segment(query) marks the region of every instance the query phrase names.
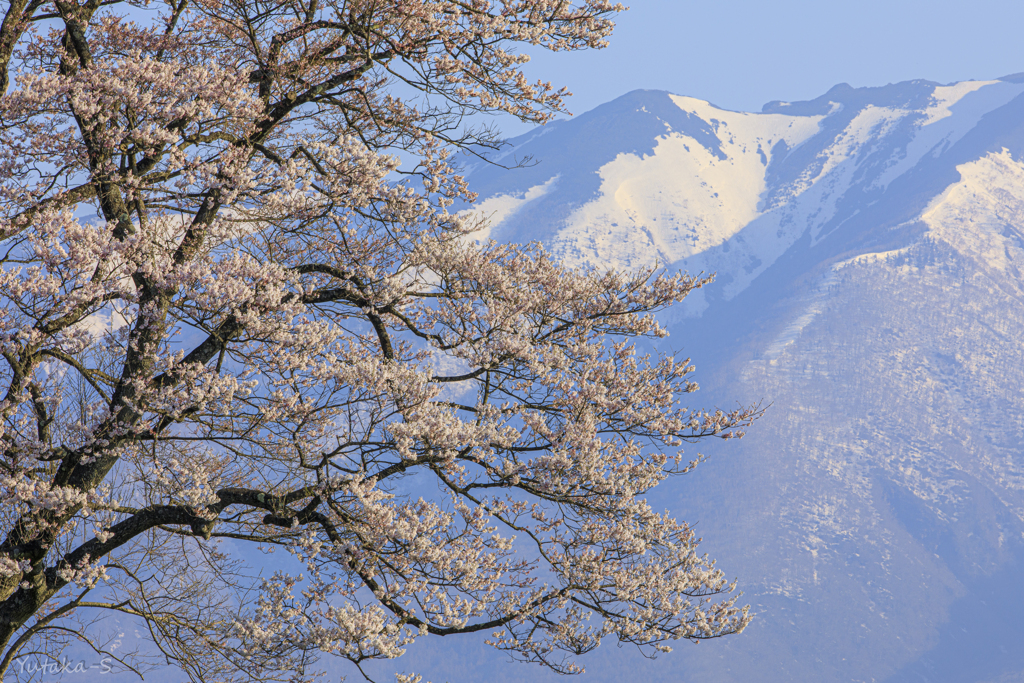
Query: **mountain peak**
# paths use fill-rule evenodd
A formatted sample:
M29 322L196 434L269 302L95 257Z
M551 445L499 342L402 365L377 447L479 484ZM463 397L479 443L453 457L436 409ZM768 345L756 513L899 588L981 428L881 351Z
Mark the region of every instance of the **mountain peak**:
M531 155L537 163L522 170L479 168L468 179L482 200L473 208L492 218L494 238L510 241L540 240L568 264L626 269L670 264L673 269L717 274L717 279L663 317L672 346L695 359L706 405L772 403L772 408L726 456L688 476L685 496L659 486L654 502L701 526L706 548L742 586L759 617L742 637L682 655L690 678L713 681L930 681L946 683L1017 680L1024 669L1023 587L1024 538L1024 364L1019 346L1024 330L1024 74L944 85L920 80L864 89L841 83L813 101L768 103L761 113L732 112L663 91L634 91L586 114L513 140L513 153ZM662 670L643 669L643 680L677 682L682 668L676 658ZM619 679L599 672L595 681Z

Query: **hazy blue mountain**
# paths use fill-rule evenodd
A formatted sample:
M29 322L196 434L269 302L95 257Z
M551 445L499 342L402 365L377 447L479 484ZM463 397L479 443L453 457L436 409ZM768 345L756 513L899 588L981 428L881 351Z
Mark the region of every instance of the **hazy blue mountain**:
M561 121L510 141L501 164L532 156L533 166L511 170L479 163L469 169L470 185L482 196L475 208L493 219L485 237L511 241L540 240L567 262L580 266L634 268L655 264L718 274L716 283L669 315L669 347L694 357L705 403L766 402L772 407L743 441L707 447L712 462L657 492L656 501L700 526L706 550L741 584L760 617L743 636L689 646L651 663L610 646L587 658L585 681L1024 681L1024 131L1024 77L1013 77L943 86L923 80L860 90L841 84L813 102L770 102L759 114L724 111L702 101L655 91L636 91L569 121ZM434 680L534 680L535 668L492 669L494 659L481 651Z

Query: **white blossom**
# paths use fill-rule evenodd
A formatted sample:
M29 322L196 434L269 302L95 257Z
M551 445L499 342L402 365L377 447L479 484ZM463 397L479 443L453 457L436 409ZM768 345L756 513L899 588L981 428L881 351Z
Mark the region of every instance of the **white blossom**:
M523 44L557 51L603 47L620 5L602 0L556 0L218 3L117 3L9 3L0 45L0 382L0 511L0 646L17 648L21 634L58 649L75 613L113 611L159 641L161 652L185 671L295 681L315 677L320 654L359 662L401 657L416 639L488 630L494 647L567 674L582 670L574 659L611 637L653 655L674 642L740 633L751 620L721 570L699 553L691 526L649 508L645 492L704 459L683 449L696 439L737 436L758 410L702 411L679 403L696 389L689 360L641 354L635 340L666 335L655 315L710 280L653 270L629 273L568 270L538 245L470 244L476 224L457 215L457 203L475 199L452 154L499 144L484 132L459 132L462 116L483 109L542 124L563 109L564 90L525 78ZM237 549L289 552L295 569L257 580L233 563ZM36 633L32 619L53 611L55 622Z

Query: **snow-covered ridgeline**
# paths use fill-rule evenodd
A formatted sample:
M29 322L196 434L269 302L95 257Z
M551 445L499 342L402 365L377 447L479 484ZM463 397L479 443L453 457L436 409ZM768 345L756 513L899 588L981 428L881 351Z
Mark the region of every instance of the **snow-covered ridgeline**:
M726 300L740 293L806 233L815 244L886 192L893 182L948 151L979 125L982 117L1024 93L1024 84L1005 81L974 81L945 86L913 82L914 91L897 102L855 101L838 88L814 103L773 103L770 114L725 111L701 100L655 92L634 93L627 97L639 124L653 117L659 122L646 149L637 150L625 119L611 136L594 140L585 118L561 123L544 136L534 133L512 142L515 154L534 156L538 182L523 190L484 196L473 211L490 218L490 229L480 234L508 240L540 239L569 264L630 269L657 264L718 273ZM567 162L554 166L547 159L574 125L584 134L576 137L614 148L620 134L623 148L595 168L578 168ZM697 315L708 305L697 296L687 309ZM677 111L666 113L663 100ZM563 157L572 160L571 149Z

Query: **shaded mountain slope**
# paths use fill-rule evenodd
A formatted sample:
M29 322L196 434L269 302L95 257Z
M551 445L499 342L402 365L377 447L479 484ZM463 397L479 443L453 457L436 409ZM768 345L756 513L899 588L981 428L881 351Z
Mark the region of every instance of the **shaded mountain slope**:
M771 401L769 414L741 442L713 448L709 465L656 492L656 501L700 526L707 550L730 575L736 575L761 616L745 635L675 652L642 670L653 681L1024 681L1024 593L1019 578L1024 567L1024 134L1024 82L1011 78L940 86L923 80L860 90L843 85L808 103L769 103L760 114L722 111L700 100L640 90L567 122L513 140L509 154L534 157L533 167L510 171L482 165L470 170L470 184L482 197L476 208L493 218L489 237L513 241L540 240L566 261L580 266L632 268L655 263L719 273L716 283L667 317L673 335L665 344L695 358L704 402ZM585 680L617 680L611 654L597 653Z

